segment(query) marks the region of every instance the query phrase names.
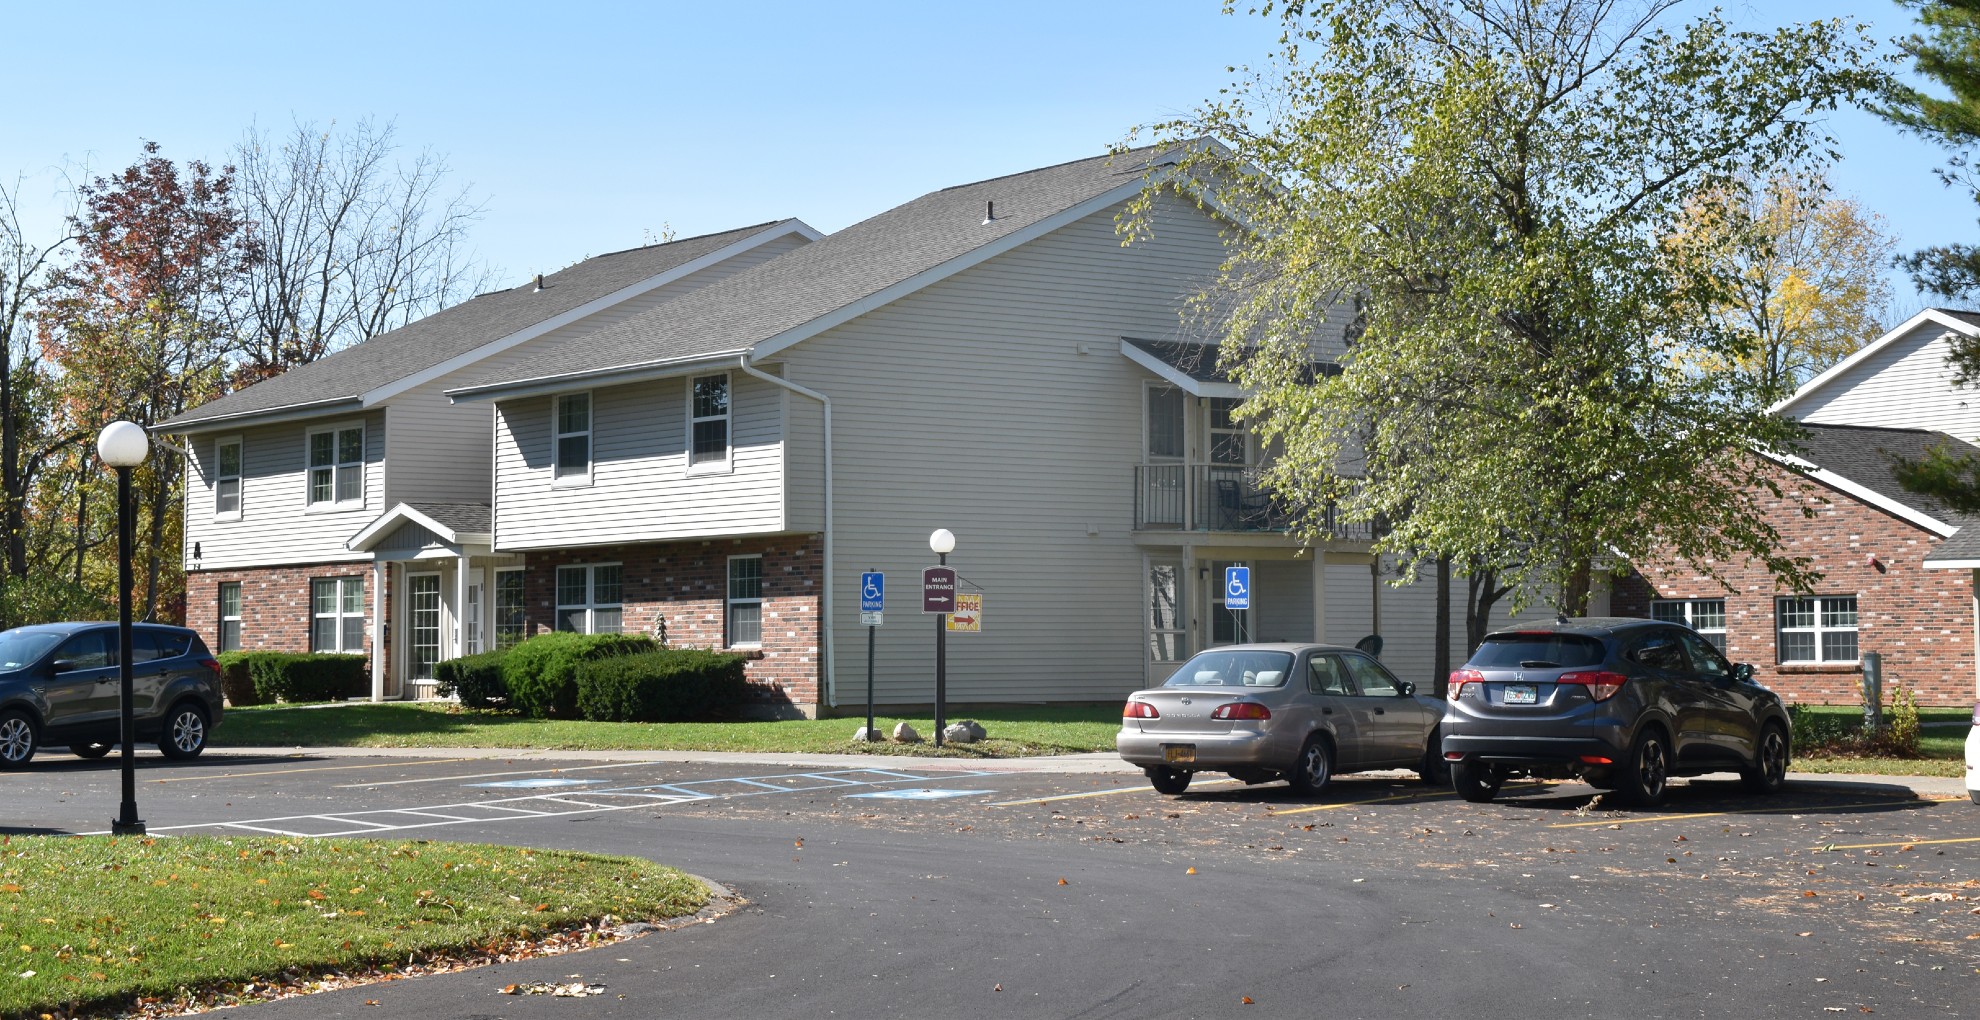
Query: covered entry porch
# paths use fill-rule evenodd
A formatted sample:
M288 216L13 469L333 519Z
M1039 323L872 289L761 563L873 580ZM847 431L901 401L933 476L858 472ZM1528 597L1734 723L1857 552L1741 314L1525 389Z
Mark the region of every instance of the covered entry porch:
M491 649L520 639L523 610L523 561L521 556L495 554L490 550L489 507L485 504L401 504L392 508L349 541L349 548L373 555L373 618L386 621L380 643L388 653L372 659L371 700L423 700L438 697L433 667L440 661Z

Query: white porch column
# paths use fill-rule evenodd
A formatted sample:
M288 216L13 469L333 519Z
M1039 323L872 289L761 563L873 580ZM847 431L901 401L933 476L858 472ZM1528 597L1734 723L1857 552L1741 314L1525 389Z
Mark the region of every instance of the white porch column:
M371 701L380 702L384 701L386 648L385 593L388 565L386 561L374 559L372 577L371 664Z
M1321 548L1314 548L1310 550L1313 561L1312 565L1313 641L1317 643L1327 642L1325 554Z
M466 636L466 605L471 557L464 552L457 558L456 581L456 595L453 608L454 636L452 656L457 657L463 655L467 647Z

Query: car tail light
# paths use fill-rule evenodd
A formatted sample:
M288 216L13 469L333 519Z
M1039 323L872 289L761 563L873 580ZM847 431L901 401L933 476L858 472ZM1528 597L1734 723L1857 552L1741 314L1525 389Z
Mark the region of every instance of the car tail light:
M1221 705L1211 713L1210 718L1218 720L1249 720L1256 721L1269 720L1272 714L1265 705L1255 702L1237 701Z
M1598 702L1604 701L1613 696L1623 687L1627 679L1624 675L1605 671L1598 672L1573 672L1565 673L1556 678L1555 683L1563 685L1576 685L1586 687L1591 699Z
M1447 697L1452 701L1458 700L1461 695L1464 685L1468 683L1484 683L1484 678L1481 671L1470 669L1461 669L1451 673L1448 678Z
M198 660L199 664L211 670L217 678L223 676L223 670L219 660L212 658L202 658Z
M1124 706L1123 718L1130 718L1151 719L1160 718L1160 714L1153 705L1144 702L1130 701Z
M1612 759L1604 756L1592 755L1583 755L1578 758L1581 763L1591 765L1610 765L1614 764Z

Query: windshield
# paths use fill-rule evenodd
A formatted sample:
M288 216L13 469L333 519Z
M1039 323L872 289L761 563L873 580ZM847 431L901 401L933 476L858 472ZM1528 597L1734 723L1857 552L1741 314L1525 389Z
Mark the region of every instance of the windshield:
M1275 651L1218 649L1204 652L1187 661L1166 683L1166 687L1226 686L1258 687L1280 687L1284 685L1293 665L1293 656L1290 652Z
M0 670L16 670L35 662L66 635L59 632L18 629L0 633Z
M1583 667L1597 665L1604 660L1604 646L1600 641L1585 636L1540 632L1492 634L1486 637L1466 665L1475 668L1521 668L1538 669Z

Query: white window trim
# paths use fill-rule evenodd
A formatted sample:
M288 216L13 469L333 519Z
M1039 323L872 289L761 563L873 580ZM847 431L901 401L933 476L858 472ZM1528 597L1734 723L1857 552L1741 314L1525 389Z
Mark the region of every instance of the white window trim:
M244 475L245 471L245 444L240 434L216 438L214 448L214 475L212 485L214 521L238 521L242 519L245 505ZM236 484L237 508L230 512L221 511L218 507L221 482L232 479ZM232 475L221 473L222 456L220 451L227 446L234 446L240 449L237 458L237 473Z
M687 475L726 474L734 471L736 390L730 372L714 372L688 376L686 380L686 402L685 411L687 423L684 448ZM695 413L694 388L696 380L719 377L723 379L727 400L725 413L718 417L725 423L727 440L723 457L720 461L694 462L694 427L698 422L718 420L717 416L697 417Z
M1778 596L1775 600L1775 622L1776 660L1781 665L1856 665L1861 663L1861 608L1860 594L1830 594L1832 595ZM1822 623L1822 602L1826 599L1846 599L1856 602L1858 625L1850 627L1825 627ZM1822 659L1822 636L1826 633L1837 633L1848 632L1857 635L1858 656L1851 659ZM1815 602L1815 621L1812 627L1787 627L1781 621L1781 603L1791 599L1807 599ZM1814 636L1816 659L1787 659L1781 636L1788 633L1806 633Z
M1693 605L1699 602L1710 601L1720 602L1722 609L1722 617L1729 622L1729 616L1724 610L1725 598L1657 598L1652 600L1651 607L1652 618L1656 619L1655 613L1657 605L1680 605L1684 607L1683 620L1670 622L1681 622L1690 629L1702 636L1715 634L1720 636L1723 642L1727 635L1728 628L1724 626L1716 628L1702 628L1696 625L1693 612ZM1723 651L1724 647L1722 642L1718 647Z
M219 651L240 650L244 645L245 634L241 627L243 617L239 614L244 610L244 592L239 581L220 582L216 591L216 613L219 623L216 635L216 644L220 645ZM229 585L235 587L236 615L228 616L225 611L226 603L224 592ZM226 625L229 621L236 625L237 645L233 650L225 647Z
M484 611L489 616L488 637L488 647L492 649L500 647L501 636L499 615L497 611L499 596L502 586L503 575L511 573L522 574L526 572L526 567L498 567L493 570L492 585L488 588L484 598L488 604ZM528 637L526 576L524 586L524 609L525 615L522 634L518 638L518 643Z
M768 576L763 569L765 558L762 554L739 554L728 556L725 568L724 647L735 648L761 648L763 644L762 636L767 620L763 607L766 601L761 592ZM754 598L735 598L732 592L733 580L733 562L745 559L753 559L759 562L759 595ZM738 643L733 640L733 610L735 606L752 604L758 606L758 639L753 642Z
M354 617L362 619L365 614L360 597L360 609L355 613L343 612L344 585L349 582L357 582L362 597L364 580L362 576L343 575L328 577L313 577L309 579L310 626L308 644L312 653L325 654L365 654L364 638L361 630L358 648L343 648L344 620ZM316 613L315 598L316 584L328 581L337 585L337 612L330 614ZM316 621L322 619L336 619L337 648L320 649L315 646L315 633Z
M303 475L305 512L316 513L360 511L365 508L368 495L368 432L364 421L348 421L309 428L305 432L303 456ZM359 432L360 459L356 463L359 481L359 492L356 498L339 500L337 496L336 473L343 463L335 459L338 444L334 434L354 429ZM310 501L313 469L310 462L311 446L315 435L327 432L333 434L333 454L331 488L331 499L319 502Z
M1235 469L1256 466L1260 461L1257 435L1248 422L1239 422L1234 428L1220 429L1214 426L1215 401L1228 399L1234 407L1244 401L1240 398L1201 397L1204 431L1203 462L1213 468ZM1228 433L1240 433L1244 440L1244 460L1242 464L1222 462L1214 460L1217 436Z
M1165 381L1144 381L1142 397L1141 442L1142 464L1185 464L1189 463L1190 443L1188 423L1190 416L1189 402L1192 398L1186 390ZM1183 455L1157 457L1151 451L1149 430L1153 408L1153 398L1158 392L1175 391L1182 401Z
M598 403L592 390L556 394L550 401L551 477L553 487L584 487L592 484L598 459L597 440L597 425ZM586 465L584 473L559 474L561 442L564 438L583 434L587 443ZM587 400L587 428L581 432L560 432L561 404L565 399L581 396Z
M585 611L585 627L578 633L597 634L595 613L599 609L619 609L621 613L621 633L624 633L624 608L623 593L625 578L622 561L605 561L607 562L560 564L553 568L551 580L553 591L552 597L556 605L552 625L553 632L561 622L566 610L581 609ZM621 571L621 601L608 603L596 602L595 570L605 567L619 567ZM561 586L557 577L563 570L583 569L585 573L585 603L562 603L561 598Z
M421 678L416 676L415 644L416 640L414 582L430 577L436 580L436 619L435 664L448 658L449 626L447 599L447 587L442 573L438 571L407 571L403 576L405 582L403 654L404 664L401 668L407 682L428 683L433 677Z

